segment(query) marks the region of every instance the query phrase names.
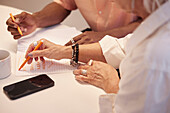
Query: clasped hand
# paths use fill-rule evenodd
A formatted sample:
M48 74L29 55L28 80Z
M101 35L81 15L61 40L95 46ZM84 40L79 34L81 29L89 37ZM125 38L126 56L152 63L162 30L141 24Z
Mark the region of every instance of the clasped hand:
M87 65L80 65L76 71L75 69L73 73L77 76L75 76L76 80L83 82L85 82L100 88L104 90L107 93L117 93L119 89L118 83L119 85L119 79L117 71L110 65L99 61L93 61L92 65L90 66L86 64ZM86 73L83 73L84 70L86 70Z

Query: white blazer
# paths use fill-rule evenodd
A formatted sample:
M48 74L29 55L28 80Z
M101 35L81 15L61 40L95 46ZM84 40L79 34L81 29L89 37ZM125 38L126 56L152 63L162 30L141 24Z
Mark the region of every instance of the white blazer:
M119 50L117 49L121 54L119 54L123 59L120 65L120 69L122 77L119 85L120 89L117 95L108 94L100 96L99 104L101 113L113 113L111 112L120 113L170 113L170 0L164 4L147 18L142 23L134 32L131 38L125 37L124 41L116 39L116 40L108 36L107 36L102 40L100 41L101 47L104 47L103 51L111 50L109 51L115 50L116 47L113 48L108 46L107 50L105 46L103 44L111 40L118 45ZM111 61L111 57L116 54L103 54L107 56L107 61Z

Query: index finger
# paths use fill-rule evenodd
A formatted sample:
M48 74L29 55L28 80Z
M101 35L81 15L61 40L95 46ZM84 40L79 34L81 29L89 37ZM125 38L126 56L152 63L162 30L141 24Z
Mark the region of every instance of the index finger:
M27 58L29 53L33 51L34 49L35 48L33 43L31 43L28 48L26 52L25 58Z
M26 52L25 58L27 58L29 53L33 51L36 45L34 43L34 42L30 44ZM43 49L44 47L44 42L39 48L39 49ZM45 42L44 40L46 39L39 39L41 40L37 41L37 44L41 41L43 40Z
M90 66L86 64L84 65L77 66L79 67L76 69L83 69L87 70Z

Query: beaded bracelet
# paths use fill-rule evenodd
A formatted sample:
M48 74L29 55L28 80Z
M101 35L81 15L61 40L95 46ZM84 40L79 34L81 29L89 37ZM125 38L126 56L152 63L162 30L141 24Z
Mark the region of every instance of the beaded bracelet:
M73 44L72 47L72 60L70 61L70 65L75 66L78 64L79 50L79 44Z

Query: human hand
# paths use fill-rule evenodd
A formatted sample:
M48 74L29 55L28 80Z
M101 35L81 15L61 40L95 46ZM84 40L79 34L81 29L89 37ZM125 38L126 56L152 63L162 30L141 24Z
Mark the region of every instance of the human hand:
M91 31L87 31L83 33L73 38L73 39L75 42L76 43L81 44L79 45L84 44L88 44L97 42L101 40L105 35L103 32L97 32ZM69 42L65 44L65 46L69 46L73 44L72 43L70 40Z
M63 58L71 58L72 51L71 47L67 46L63 46L55 44L45 39L40 39L42 40L37 41L37 44L32 43L32 45L31 43L27 50L25 57L26 59L29 55L31 57L28 62L29 65L32 61L34 57L37 62L39 57L41 61L44 61L44 58L42 57L46 57L46 58L59 60ZM43 43L38 50L34 51L33 51L36 45L41 41L43 40Z
M81 65L77 68L79 69L74 70L74 72L73 72L76 76L75 75L76 80L83 82L85 82L100 88L104 90L107 93L117 93L119 89L118 83L119 85L119 79L117 71L110 65L102 62L97 61L93 61L92 65L91 66L89 65Z
M21 37L21 36L18 31L17 29L18 25L23 33L23 37L25 35L27 35L31 33L37 28L36 21L35 17L32 15L28 13L25 12L21 12L23 13L14 16L15 20L14 23L10 17L6 22L6 23L8 26L8 28L7 28L10 33L11 31L11 35L13 35L13 38L16 39L22 38Z

